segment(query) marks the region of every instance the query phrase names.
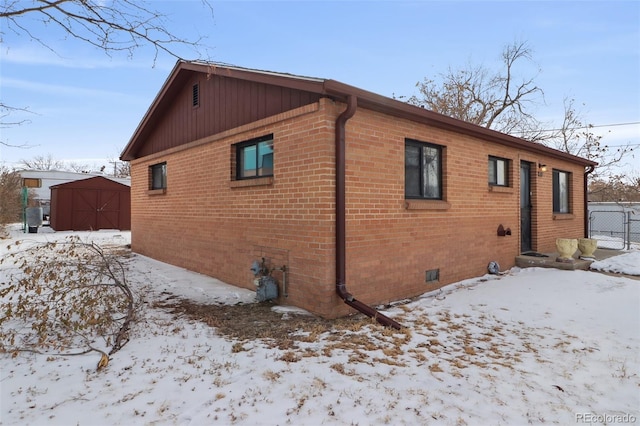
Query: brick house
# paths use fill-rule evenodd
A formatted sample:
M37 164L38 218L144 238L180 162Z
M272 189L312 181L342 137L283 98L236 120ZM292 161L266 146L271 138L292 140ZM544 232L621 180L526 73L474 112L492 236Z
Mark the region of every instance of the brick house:
M554 252L556 237L577 238L585 235L586 179L596 163L556 150L461 121L332 80L312 78L206 63L178 61L120 157L131 162L132 250L147 256L215 277L238 287L255 288L251 264L264 258L279 283L278 300L332 318L348 314L348 305L364 311L363 303L378 304L418 295L460 280L484 274L490 261L497 261L504 270L514 265L516 256L525 251Z

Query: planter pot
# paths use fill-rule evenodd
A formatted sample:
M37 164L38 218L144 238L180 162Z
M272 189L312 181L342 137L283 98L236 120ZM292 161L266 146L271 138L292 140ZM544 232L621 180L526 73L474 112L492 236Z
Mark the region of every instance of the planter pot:
M559 254L557 261L562 262L573 262L573 254L577 251L578 245L578 240L574 239L558 238L556 241L556 247Z
M593 258L594 253L597 248L597 240L588 238L582 238L578 240L578 248L582 254L581 257L589 258Z

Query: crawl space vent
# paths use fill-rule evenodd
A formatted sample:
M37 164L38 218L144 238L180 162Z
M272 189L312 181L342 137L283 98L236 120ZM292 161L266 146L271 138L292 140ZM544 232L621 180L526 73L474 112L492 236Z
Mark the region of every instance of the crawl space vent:
M425 281L428 283L429 282L435 282L439 281L439 269L435 269L431 270L427 270L425 275L426 275Z

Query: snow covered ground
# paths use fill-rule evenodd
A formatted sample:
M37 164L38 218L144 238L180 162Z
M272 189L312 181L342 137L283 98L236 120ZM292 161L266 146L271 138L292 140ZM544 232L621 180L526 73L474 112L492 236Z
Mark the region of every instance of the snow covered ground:
M200 303L246 304L254 299L254 292L227 285L214 279L136 255L126 260L130 281L147 300L141 319L133 328L131 341L115 354L106 368L96 372L97 353L68 357L22 353L15 357L0 353L0 425L187 425L228 424L253 425L321 425L433 424L456 425L594 424L639 423L640 414L640 280L585 271L565 271L537 268L513 269L500 276L489 275L460 282L383 311L407 327L401 331L391 331L371 322L357 328L340 327L318 334L300 332L287 346L275 345L267 339L236 341L202 322L152 307L152 302L175 295ZM602 270L640 275L640 251L636 250L593 264ZM53 233L44 227L39 234L12 233L11 239L0 240L0 256L7 256L9 244L23 239L22 246L67 237L67 232ZM103 245L125 245L131 240L128 232L102 231L75 234ZM289 321L300 311L281 308L279 321ZM2 265L0 282L6 279L11 265Z
M601 261L596 261L591 264L590 269L606 272L625 274L637 276L640 276L640 250L635 250L630 252L616 256L612 258Z

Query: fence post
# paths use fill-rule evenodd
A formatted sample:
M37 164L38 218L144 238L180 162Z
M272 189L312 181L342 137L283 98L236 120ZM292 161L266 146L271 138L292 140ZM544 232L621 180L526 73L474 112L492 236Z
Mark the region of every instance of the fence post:
M630 251L631 235L631 211L628 211L626 215L626 230L625 234L626 244L626 249Z

